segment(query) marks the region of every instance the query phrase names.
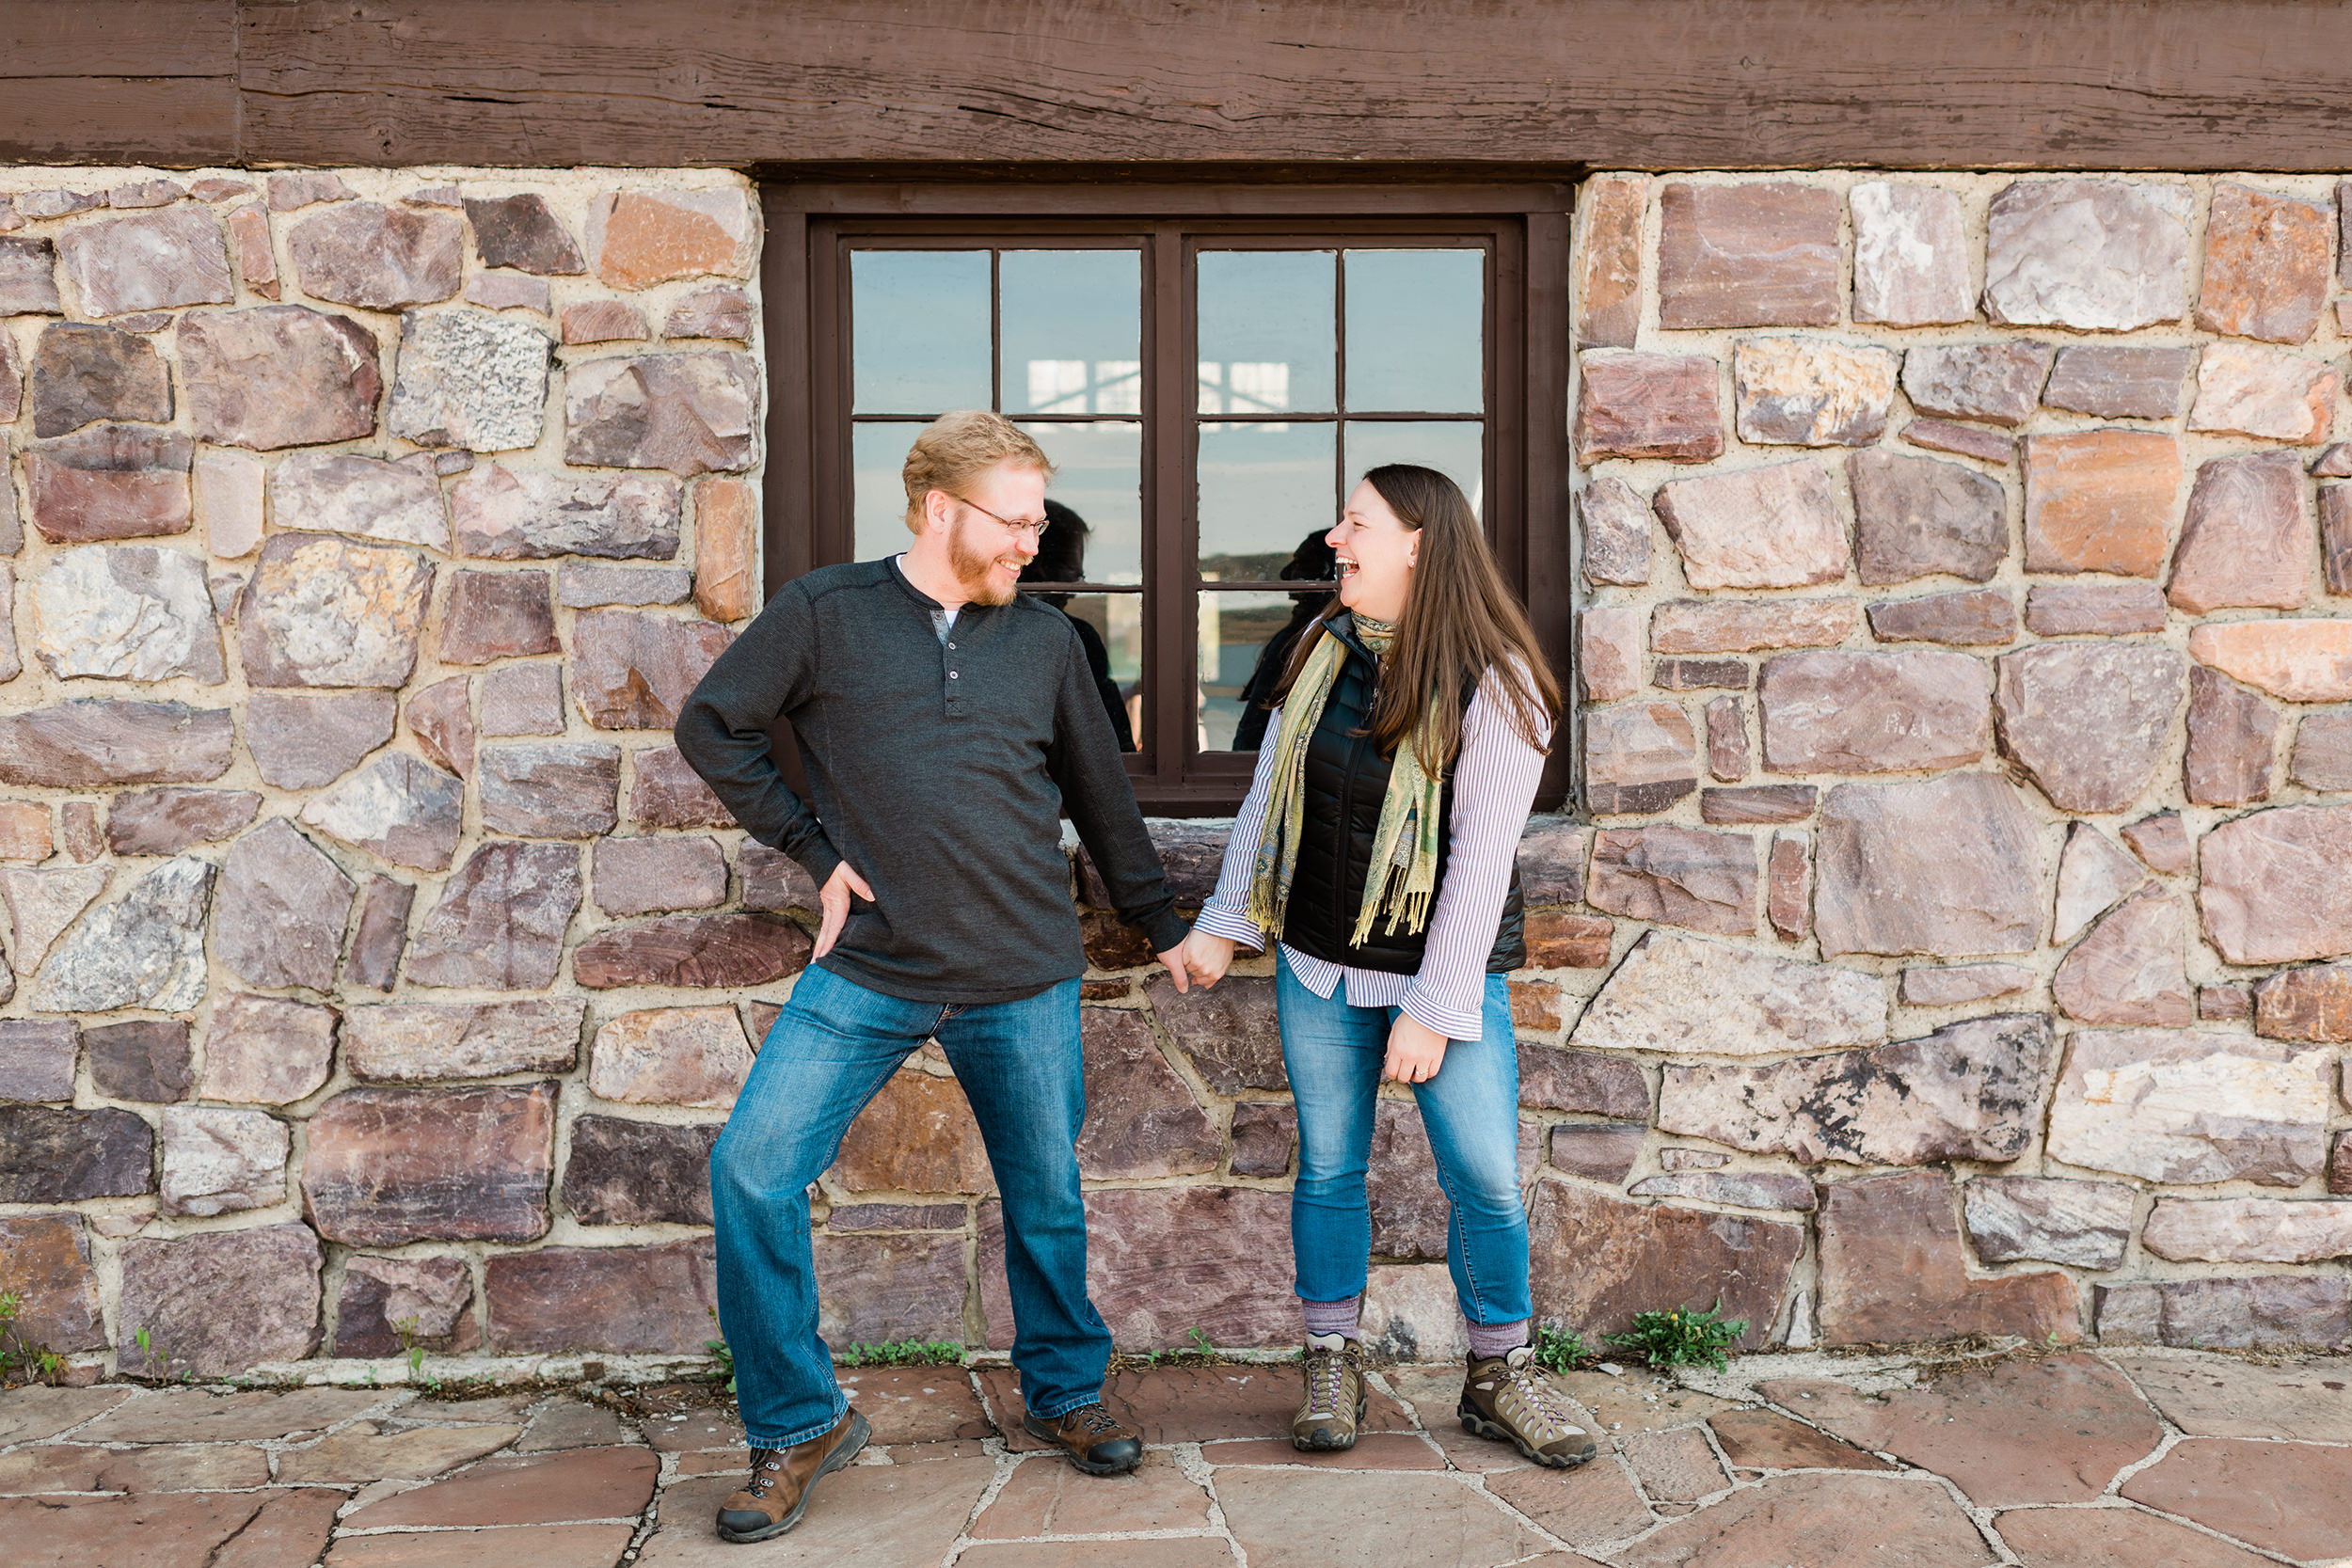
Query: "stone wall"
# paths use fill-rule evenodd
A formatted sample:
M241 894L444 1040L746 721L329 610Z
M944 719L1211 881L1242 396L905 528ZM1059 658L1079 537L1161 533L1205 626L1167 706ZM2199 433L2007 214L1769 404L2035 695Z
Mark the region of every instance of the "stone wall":
M1538 1300L1546 1318L1606 1331L1643 1307L1721 1302L1756 1346L1998 1335L2216 1343L2352 1342L2352 1164L2342 1052L2351 1021L2352 911L2352 484L2344 446L2336 194L2330 182L1602 175L1585 187L1578 251L1579 757L1591 820L1539 819L1521 845L1534 968L1513 979ZM0 398L15 614L0 688L0 889L15 990L0 1012L0 1287L27 1292L26 1333L94 1368L211 1375L308 1358L456 1355L694 1354L711 1332L707 1149L814 927L807 879L736 830L666 745L675 704L757 600L755 209L731 175L456 170L173 174L14 169L0 177ZM1103 904L1083 857L1093 1289L1123 1346L1291 1340L1286 1194L1296 1149L1264 961L1180 998ZM964 1100L933 1049L888 1083L821 1183L816 1244L832 1338L1009 1340L999 1213ZM1410 1099L1389 1097L1374 1145L1372 1338L1399 1354L1459 1350L1443 1254L1446 1208ZM1183 900L1214 883L1221 826L1153 824Z

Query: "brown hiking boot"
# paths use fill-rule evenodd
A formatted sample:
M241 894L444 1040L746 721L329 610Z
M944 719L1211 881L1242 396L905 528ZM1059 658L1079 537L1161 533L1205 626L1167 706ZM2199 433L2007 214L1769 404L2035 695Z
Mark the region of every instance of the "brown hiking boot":
M1293 1422L1294 1448L1306 1451L1341 1451L1354 1448L1368 1403L1362 1373L1363 1354L1359 1342L1336 1333L1309 1336L1303 1354L1305 1399Z
M730 1544L763 1541L788 1531L799 1522L816 1481L850 1464L867 1441L870 1430L865 1418L852 1408L829 1432L788 1449L753 1449L750 1483L725 1497L717 1515L717 1533Z
M1141 1462L1143 1447L1139 1434L1113 1418L1100 1402L1080 1406L1050 1421L1025 1413L1023 1425L1027 1433L1060 1448L1076 1468L1089 1475L1104 1476L1132 1473Z
M1572 1419L1569 1401L1534 1364L1532 1347L1521 1346L1500 1357L1471 1358L1457 1411L1465 1429L1476 1435L1512 1444L1523 1456L1542 1465L1567 1469L1593 1459L1597 1445Z

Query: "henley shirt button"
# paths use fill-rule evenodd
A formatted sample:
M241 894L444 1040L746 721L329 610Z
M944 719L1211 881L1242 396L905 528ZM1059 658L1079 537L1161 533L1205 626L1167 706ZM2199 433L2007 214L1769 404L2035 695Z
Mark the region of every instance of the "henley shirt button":
M959 672L949 671L948 676L951 680L959 678Z

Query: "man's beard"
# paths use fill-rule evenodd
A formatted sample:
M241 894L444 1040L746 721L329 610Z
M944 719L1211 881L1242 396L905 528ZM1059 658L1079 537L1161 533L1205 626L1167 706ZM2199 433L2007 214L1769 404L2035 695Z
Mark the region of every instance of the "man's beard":
M985 552L973 546L970 536L977 526L960 519L950 537L950 562L960 584L969 594L970 602L984 605L1000 605L1009 602L1018 593L1017 583L1006 583L996 578L993 569L1003 556L1002 552Z

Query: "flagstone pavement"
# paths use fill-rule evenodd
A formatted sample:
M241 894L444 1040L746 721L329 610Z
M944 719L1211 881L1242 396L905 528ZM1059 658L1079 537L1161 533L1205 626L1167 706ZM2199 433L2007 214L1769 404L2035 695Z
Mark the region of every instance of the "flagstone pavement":
M444 1399L403 1389L313 1387L280 1392L99 1386L0 1392L0 1560L15 1568L603 1568L827 1564L831 1568L2256 1568L2263 1563L2352 1566L2352 1359L2262 1364L2193 1352L2074 1353L1928 1370L1900 1361L1762 1355L1676 1384L1633 1369L1565 1377L1603 1442L1598 1459L1577 1472L1547 1471L1462 1432L1454 1415L1459 1368L1406 1366L1377 1372L1366 1435L1352 1453L1307 1458L1286 1442L1296 1373L1285 1365L1221 1365L1121 1372L1110 1393L1152 1445L1136 1475L1089 1480L1022 1434L1011 1375L1001 1368L842 1370L875 1435L860 1463L823 1482L797 1531L756 1546L720 1544L710 1519L743 1461L734 1412L699 1385Z

